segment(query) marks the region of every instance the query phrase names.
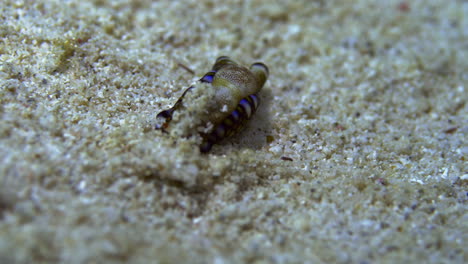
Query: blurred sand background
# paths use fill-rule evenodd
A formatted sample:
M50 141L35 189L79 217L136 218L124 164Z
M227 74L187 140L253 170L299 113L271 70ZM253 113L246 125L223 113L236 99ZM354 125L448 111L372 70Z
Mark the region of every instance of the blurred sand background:
M2 1L0 8L0 263L420 263L466 263L468 230L467 190L468 74L468 2L460 0L372 1L148 1ZM241 134L214 147L209 155L201 155L190 139L172 137L152 129L157 113L175 102L183 90L209 70L215 58L225 54L245 65L260 60L270 67L270 77L261 94L262 103L258 112Z

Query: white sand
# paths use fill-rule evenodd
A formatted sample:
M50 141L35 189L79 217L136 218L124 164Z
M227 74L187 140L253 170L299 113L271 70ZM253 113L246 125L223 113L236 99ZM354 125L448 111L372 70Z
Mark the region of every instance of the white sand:
M250 263L466 263L468 259L467 167L468 1L402 1L307 1L223 1L135 1L130 5L125 1L3 1L0 5L0 158L0 263ZM152 129L157 113L173 104L184 89L209 70L215 58L225 54L246 65L259 60L270 66L270 77L261 94L262 103L255 117L241 134L214 147L209 155L200 155L192 139L176 138Z

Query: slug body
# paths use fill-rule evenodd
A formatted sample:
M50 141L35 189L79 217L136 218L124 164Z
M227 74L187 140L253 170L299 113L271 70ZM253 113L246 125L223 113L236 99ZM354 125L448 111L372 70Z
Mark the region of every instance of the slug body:
M204 153L208 152L215 143L240 131L255 112L260 102L258 95L268 77L269 73L267 66L262 63L253 63L249 69L239 65L226 56L222 56L217 59L211 70L207 73L194 85L186 89L172 108L163 111L158 114L156 128L167 132L168 130L178 136L191 136L195 132L201 135L202 141L200 151Z

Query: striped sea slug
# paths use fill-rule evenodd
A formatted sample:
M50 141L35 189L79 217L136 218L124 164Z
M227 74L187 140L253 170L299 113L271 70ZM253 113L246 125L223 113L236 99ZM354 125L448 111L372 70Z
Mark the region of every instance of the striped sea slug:
M156 128L167 132L168 130L178 136L192 136L195 132L201 135L202 141L200 147L200 152L208 152L215 143L240 131L255 112L260 102L258 95L268 77L269 73L267 66L259 62L252 64L249 69L238 64L225 55L217 59L210 72L206 73L196 84L186 89L172 108L163 111L158 114Z

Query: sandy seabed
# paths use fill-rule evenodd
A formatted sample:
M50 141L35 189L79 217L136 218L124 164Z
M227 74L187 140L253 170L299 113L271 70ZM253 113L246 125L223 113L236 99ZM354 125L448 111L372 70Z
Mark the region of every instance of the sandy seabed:
M468 2L431 0L401 1L194 1L2 1L0 9L0 263L466 263L468 231L468 144ZM209 154L201 154L191 138L176 137L153 129L157 113L173 104L185 89L209 70L215 59L225 54L245 65L260 60L269 66L270 77L260 95L262 102L257 113L241 133L216 145Z

